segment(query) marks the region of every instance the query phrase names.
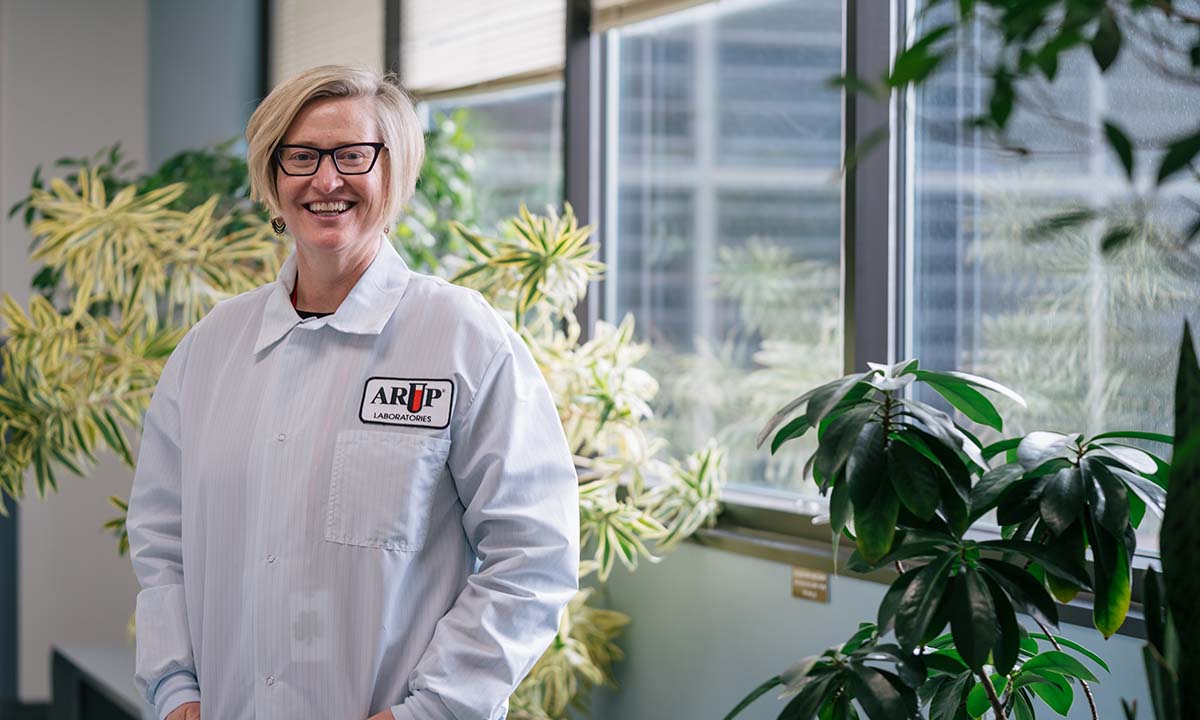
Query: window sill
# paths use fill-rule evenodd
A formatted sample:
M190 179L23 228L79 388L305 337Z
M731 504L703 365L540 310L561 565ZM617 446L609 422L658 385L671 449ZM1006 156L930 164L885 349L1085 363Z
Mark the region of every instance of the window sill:
M782 500L745 491L730 491L723 502L723 510L714 528L700 528L691 538L691 542L714 549L832 574L889 585L898 576L894 568L881 569L866 575L850 571L846 566L854 548L848 540L839 543L836 562L829 526L812 522L817 515L795 511L789 506L810 505L811 501ZM1145 640L1146 628L1140 602L1145 563L1135 563L1133 582L1133 603L1126 619L1117 634ZM1060 622L1081 627L1093 627L1088 593L1067 604L1058 603Z

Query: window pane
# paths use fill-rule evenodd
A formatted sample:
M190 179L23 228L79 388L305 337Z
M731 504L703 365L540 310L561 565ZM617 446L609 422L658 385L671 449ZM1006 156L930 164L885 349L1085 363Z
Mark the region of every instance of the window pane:
M464 110L463 129L474 145L469 154L474 176L473 192L476 202L476 209L480 226L491 229L499 222L517 214L520 204L524 201L532 212L544 213L546 204L560 205L562 189L562 84L556 83L510 91L426 102L430 119L441 113L451 117L457 110Z
M839 0L778 0L751 4L706 6L609 32L610 97L616 121L609 123L606 258L610 265L604 316L614 323L631 312L641 338L652 346L646 364L661 384L654 421L677 455L686 454L714 436L729 450L730 482L747 488L813 495L816 489L802 481L802 464L814 445L791 442L774 458L753 446L756 434L775 410L798 393L841 374L840 259L840 97L824 83L841 69L841 13Z
M1126 50L1103 77L1085 47L1062 63L1053 86L1021 88L1026 97L1048 103L1046 112L1024 111L1014 118L1011 141L1034 151L1027 157L1004 151L965 130L963 119L985 112L987 86L980 54L965 53L915 95L908 172L909 254L908 351L930 369L960 369L994 378L1020 392L1030 404L1026 410L1000 398L1007 438L1035 430L1092 433L1119 428L1172 433L1172 394L1183 317L1197 318L1198 277L1168 245L1184 223L1182 196L1200 200L1200 189L1194 181L1171 184L1151 216L1151 232L1109 258L1098 251L1105 224L1097 223L1031 243L1029 230L1048 215L1085 204L1131 221L1133 195L1122 169L1102 139L1102 120L1112 118L1133 137L1148 140L1176 135L1200 118L1200 88L1165 79L1141 61L1145 53ZM1156 549L1157 523L1149 513L1138 544ZM1150 188L1154 159L1141 152L1139 187ZM993 41L978 28L959 47L989 48ZM939 24L947 19L932 13L925 22Z

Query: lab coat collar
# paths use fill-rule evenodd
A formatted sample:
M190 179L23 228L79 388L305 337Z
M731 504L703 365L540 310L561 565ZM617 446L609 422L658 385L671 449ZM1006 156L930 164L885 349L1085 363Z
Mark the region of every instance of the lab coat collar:
M381 236L380 247L371 263L333 315L308 321L305 326L318 327L324 323L341 332L353 334L379 334L391 317L405 290L412 273L386 236ZM297 269L296 253L294 249L282 266L269 292L257 341L254 350L256 354L286 336L301 320L291 302L290 295L296 281Z

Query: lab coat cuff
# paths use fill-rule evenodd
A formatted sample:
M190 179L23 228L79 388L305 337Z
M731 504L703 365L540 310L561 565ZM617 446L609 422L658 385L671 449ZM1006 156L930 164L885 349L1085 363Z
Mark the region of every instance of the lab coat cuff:
M396 720L459 720L446 706L436 694L426 690L422 690L404 699L401 704L392 706L391 710Z
M200 702L200 695L198 682L193 674L187 671L178 671L162 679L157 686L154 696L154 702L158 719L163 720L174 710L181 705L190 702Z

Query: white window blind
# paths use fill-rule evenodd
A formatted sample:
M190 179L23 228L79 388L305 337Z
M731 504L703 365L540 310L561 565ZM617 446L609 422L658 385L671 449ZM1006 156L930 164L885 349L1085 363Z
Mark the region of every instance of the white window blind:
M447 91L525 79L539 78L561 73L565 54L565 0L404 0L401 4L401 48L400 71L404 85L419 96L425 97Z
M714 2L714 0L592 0L592 21L591 28L593 32L601 32L625 25L645 20L709 2Z
M384 0L340 0L334 3L327 0L275 0L271 5L271 58L270 81L272 86L302 70L325 64L361 64L382 70L384 59L385 18Z

